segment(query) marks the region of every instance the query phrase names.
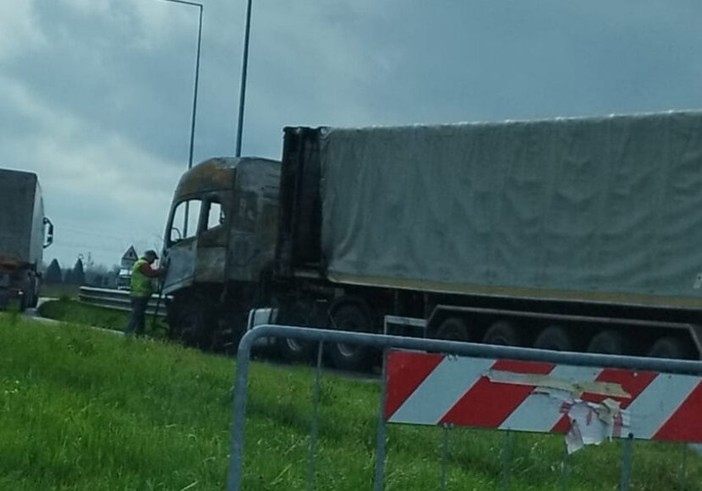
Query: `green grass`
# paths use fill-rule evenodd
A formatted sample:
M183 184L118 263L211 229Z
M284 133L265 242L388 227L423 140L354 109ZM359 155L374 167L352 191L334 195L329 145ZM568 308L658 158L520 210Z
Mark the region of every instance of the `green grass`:
M225 488L229 458L234 359L208 355L160 341L126 338L70 324L48 324L26 321L16 314L0 314L0 490L216 490ZM289 367L252 363L245 443L244 490L306 490L314 372L306 367ZM379 390L377 383L341 378L325 373L320 392L318 449L315 464L315 490L368 490L372 486ZM390 425L387 440L386 490L438 490L444 429ZM449 430L448 490L499 490L502 482L507 438L505 433L460 429ZM685 446L636 442L631 490L702 490L702 461ZM559 490L564 437L515 434L508 461L510 490ZM618 490L622 442L606 442L598 447L589 447L570 457L568 490ZM685 462L687 487L683 486L681 466Z
M44 283L41 287L40 296L50 298L78 298L79 290L79 285L55 284L48 284Z

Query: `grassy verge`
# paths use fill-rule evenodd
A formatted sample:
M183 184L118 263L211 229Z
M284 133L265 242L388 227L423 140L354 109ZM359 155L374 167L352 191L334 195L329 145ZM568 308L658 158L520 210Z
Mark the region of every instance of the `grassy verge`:
M234 360L206 354L159 341L123 338L69 324L47 325L22 320L20 316L1 314L0 325L0 488L20 491L41 489L92 490L216 490L225 488L230 440ZM256 363L252 364L246 432L243 490L306 490L308 447L312 410L313 372L305 367L280 367ZM315 464L315 490L356 490L372 488L373 469L379 390L376 383L350 380L324 374L320 393L318 446ZM563 440L561 436L514 435L512 447L503 433L455 429L449 431L448 490L501 490L503 461L509 462L510 490L559 490ZM446 429L393 426L388 428L386 490L413 490L438 489L441 472L441 445ZM702 466L699 458L683 447L646 442L635 444L632 490L702 489ZM569 490L617 490L622 448L620 443L608 442L570 456ZM686 488L679 468L684 460L686 467Z
M46 301L39 306L38 313L43 317L61 321L119 331L125 331L129 318L129 312L112 309L81 303L80 301L63 297L58 300ZM153 324L153 317L147 315L146 324L146 331L151 337L165 338L166 326L163 318L158 318Z
M57 298L73 298L77 299L79 292L79 286L75 285L55 284L48 284L44 283L41 287L40 297Z

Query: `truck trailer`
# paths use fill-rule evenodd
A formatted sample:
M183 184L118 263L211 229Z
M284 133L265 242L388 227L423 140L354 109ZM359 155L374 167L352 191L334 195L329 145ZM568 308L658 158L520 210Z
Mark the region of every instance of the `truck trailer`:
M0 309L4 308L10 303L15 302L21 311L29 307L36 307L39 296L40 280L40 269L44 249L53 242L53 225L45 215L41 189L36 173L5 169L0 169Z
M272 306L278 323L376 332L391 329L400 334L558 350L699 359L702 352L702 248L697 246L702 233L702 112L687 111L600 117L393 127L343 128L285 127L282 162L254 159L212 159L197 166L183 176L175 193L163 251L169 262L164 291L174 297L168 309L173 333L207 345L217 337L234 343L250 308ZM341 344L328 347L329 362L341 368L358 368L368 363L373 354L362 347ZM311 346L285 339L278 344L284 357L298 359L308 357ZM182 237L178 212L186 204L201 211L193 217L189 237Z

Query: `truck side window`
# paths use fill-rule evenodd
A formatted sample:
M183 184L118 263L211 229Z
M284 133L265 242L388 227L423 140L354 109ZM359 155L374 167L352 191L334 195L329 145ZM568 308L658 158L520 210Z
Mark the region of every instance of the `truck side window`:
M197 225L200 214L202 201L198 200L190 200L179 203L173 213L173 217L169 231L169 240L172 243L195 236L198 231ZM187 215L187 224L186 221L186 213Z
M223 209L220 203L213 201L208 202L207 222L204 230L209 230L219 226L224 223L224 216Z

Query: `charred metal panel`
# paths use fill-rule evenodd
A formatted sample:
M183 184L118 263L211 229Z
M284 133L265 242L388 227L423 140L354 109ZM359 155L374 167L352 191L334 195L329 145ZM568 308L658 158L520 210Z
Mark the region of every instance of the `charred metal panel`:
M164 280L163 293L170 294L180 289L189 287L193 284L195 276L195 266L197 255L197 244L196 239L187 239L178 242L174 246L167 248L164 254L167 254L168 262L168 268Z
M234 181L235 170L239 162L239 159L233 158L214 158L205 161L193 167L183 174L176 188L174 196L174 204L194 195L201 195L208 192L221 190L232 189Z
M199 246L197 250L197 257L195 271L195 281L202 283L222 283L226 281L225 272L225 263L227 255L226 247L205 247Z
M320 159L320 138L325 128L287 127L285 131L280 197L281 212L276 264L280 275L289 276L296 267L319 267L323 264L321 250L321 208L320 185L321 174Z
M275 161L260 159L242 159L237 169L236 182L234 191L230 231L230 237L228 277L234 281L256 282L264 268L273 260L278 226L278 202L280 163Z

